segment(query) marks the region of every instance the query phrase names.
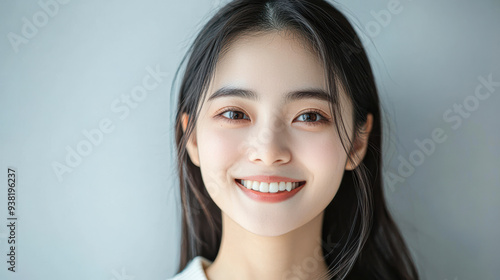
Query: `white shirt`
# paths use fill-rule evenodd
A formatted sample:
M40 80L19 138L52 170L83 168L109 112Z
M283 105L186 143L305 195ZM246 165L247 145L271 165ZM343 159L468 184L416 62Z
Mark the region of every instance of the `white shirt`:
M197 256L191 260L181 272L166 280L207 280L206 274L205 274L204 270L207 266L211 265L212 262L202 256Z

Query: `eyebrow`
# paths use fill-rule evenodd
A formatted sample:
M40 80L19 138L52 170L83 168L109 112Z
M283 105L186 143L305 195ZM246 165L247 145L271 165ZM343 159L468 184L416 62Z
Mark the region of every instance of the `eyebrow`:
M322 89L318 88L309 88L288 92L284 97L284 103L286 104L295 101L307 99L318 99L316 100L331 102L331 96L327 92ZM238 97L256 101L259 101L259 96L253 91L245 89L227 86L219 89L212 94L208 99L208 101L223 97Z

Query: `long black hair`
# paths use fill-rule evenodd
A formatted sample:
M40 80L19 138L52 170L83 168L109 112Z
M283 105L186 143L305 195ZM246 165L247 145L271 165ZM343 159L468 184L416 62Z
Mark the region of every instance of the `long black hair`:
M347 143L341 138L344 148L351 161L350 152L367 119L367 114L373 114L373 123L365 156L355 169L345 171L338 192L324 211L322 242L334 242L336 246L324 246L322 250L331 279L418 279L418 274L401 234L387 209L383 193L382 170L382 128L379 99L374 77L365 51L357 34L345 16L328 2L321 0L235 0L225 5L204 25L183 59L181 67L188 58L179 91L175 126L178 170L182 208L181 256L178 272L182 271L190 260L199 255L213 261L217 255L221 241L222 224L220 210L210 197L204 185L199 167L192 163L186 150L187 142L196 125L199 104L204 98L218 59L227 49L230 42L245 34L274 31L292 31L300 35L317 54L325 70L328 89L331 96L330 107L339 135L348 135L339 108L339 91L344 91L353 107L354 137L347 137ZM186 130L182 126L182 113L190 115ZM180 65L174 77L174 82L180 70Z

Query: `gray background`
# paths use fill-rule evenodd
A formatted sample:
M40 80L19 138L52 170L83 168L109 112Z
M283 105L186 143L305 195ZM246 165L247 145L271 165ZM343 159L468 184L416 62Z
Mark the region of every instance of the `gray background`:
M224 1L73 1L61 5L48 16L38 1L0 1L0 179L0 279L163 279L175 273L179 250L180 208L174 159L173 120L176 94L169 92L174 72L187 48L202 25ZM384 109L387 137L385 142L386 180L392 173L402 180L386 184L386 196L390 207L405 236L423 279L499 279L498 259L500 228L498 217L500 210L500 148L499 111L500 87L494 87L489 97L474 104L474 92L482 77L500 81L500 1L409 1L343 1L338 5L359 28L372 61ZM7 169L10 165L17 169L17 273L7 272ZM115 128L95 144L86 156L59 180L53 168L54 162L65 163L69 148L74 150L87 139L81 131L97 129L100 122L107 119ZM125 117L111 108L113 104L124 106L120 98L128 96L149 74L147 66L168 73ZM434 129L441 129L447 139L424 155L415 142L430 138ZM465 100L472 107L465 118L454 112L450 115L461 119L459 125L444 118L443 114ZM410 176L398 169L399 164L419 154L423 155ZM23 26L36 21L41 26L24 37ZM25 38L17 48L9 41L13 33ZM400 3L394 10L390 3Z

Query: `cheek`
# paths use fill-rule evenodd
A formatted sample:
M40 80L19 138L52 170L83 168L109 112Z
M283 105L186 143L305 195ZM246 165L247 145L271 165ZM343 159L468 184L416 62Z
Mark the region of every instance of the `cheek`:
M231 132L227 130L212 128L204 131L200 134L199 143L200 160L203 160L205 163L216 164L219 168L235 159L239 153L239 148L238 148L244 139L241 135L241 133Z
M220 192L219 188L231 185L230 184L229 171L240 155L239 144L244 140L236 133L230 133L213 127L199 132L198 143L198 149L203 180L208 191L214 200L216 200L216 195Z
M332 132L324 133L313 135L309 137L302 137L298 139L294 149L296 155L303 164L305 164L308 169L312 171L314 176L316 176L335 175L331 172L336 171L343 170L345 161L347 156L337 135Z
M310 192L303 193L307 196L306 200L313 200L318 201L318 205L322 204L327 205L335 195L337 191L344 173L345 163L347 156L337 135L332 133L319 134L306 138L308 139L301 138L297 145L295 156L299 158L301 163L311 176L312 181L311 184L315 189Z

